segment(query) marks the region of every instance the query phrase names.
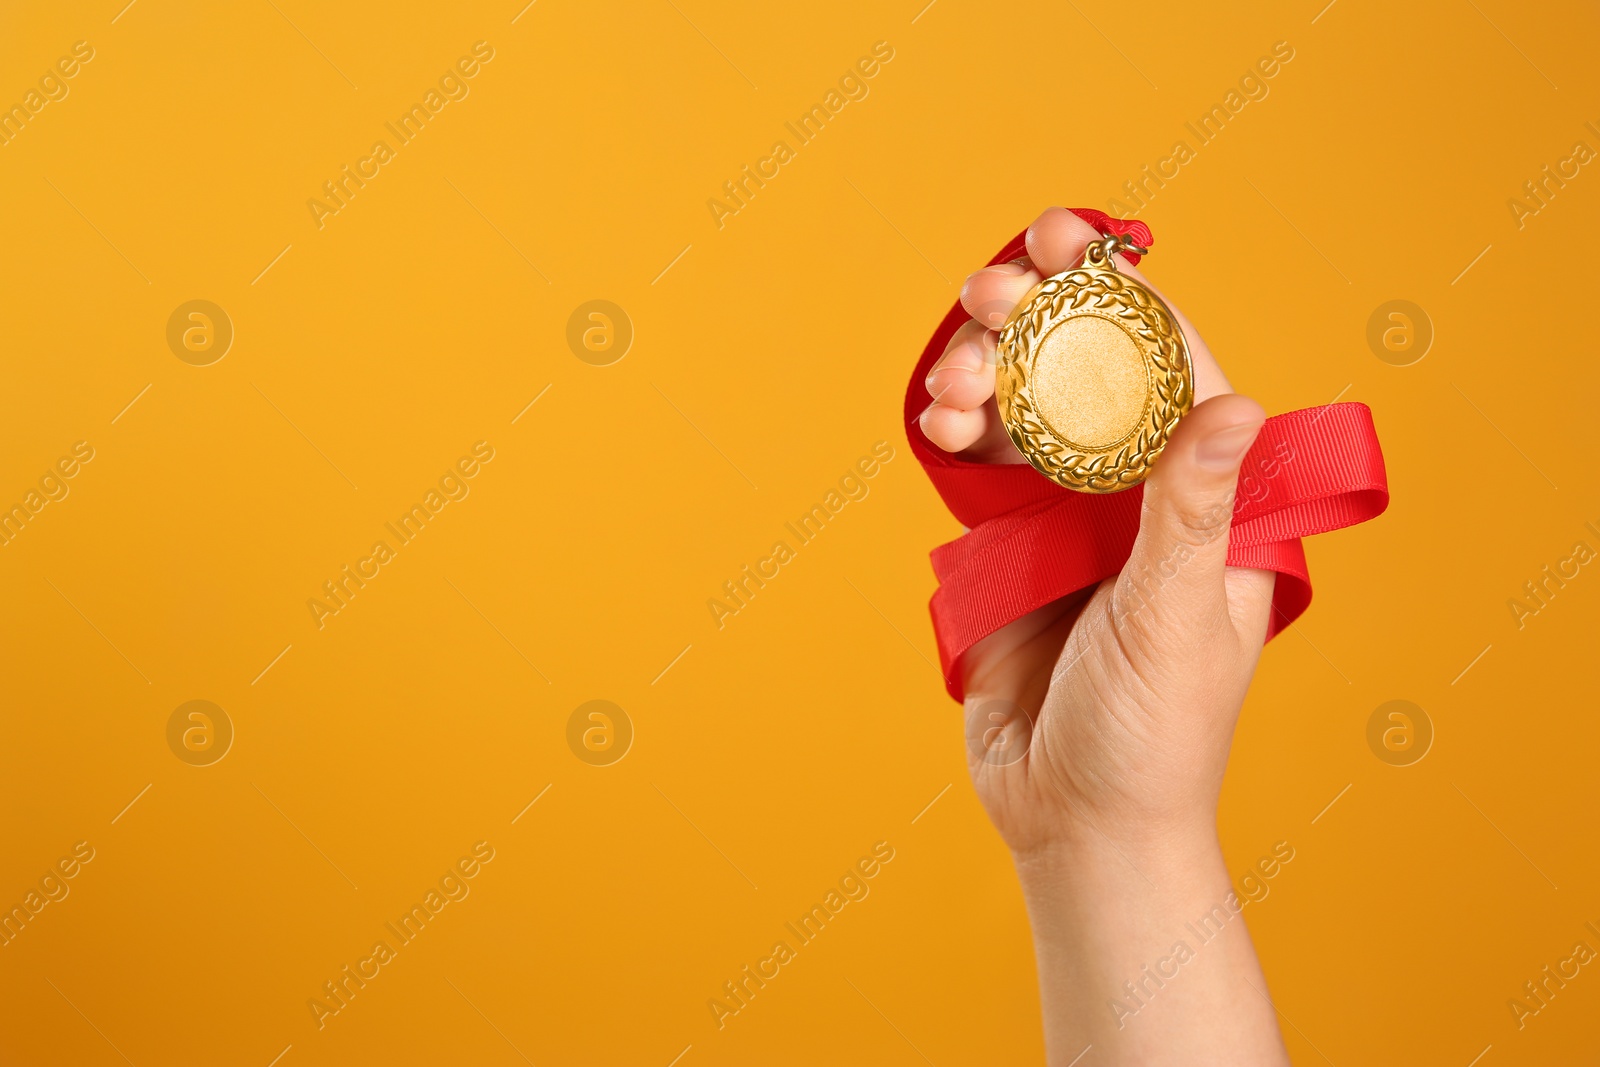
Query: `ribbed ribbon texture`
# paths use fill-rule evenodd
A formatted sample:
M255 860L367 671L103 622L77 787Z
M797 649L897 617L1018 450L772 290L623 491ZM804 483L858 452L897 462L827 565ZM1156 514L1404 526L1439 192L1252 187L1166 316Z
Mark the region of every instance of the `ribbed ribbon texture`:
M926 346L907 388L904 416L910 446L951 512L970 532L933 550L930 558L940 585L930 604L946 687L954 698L962 701L961 658L975 643L1026 613L1120 573L1138 532L1143 486L1108 495L1081 494L1056 485L1025 464L975 464L938 449L922 433L918 417L929 402L924 380L957 329L970 318L957 302ZM1273 416L1266 421L1241 468L1227 559L1229 565L1277 572L1268 640L1294 621L1309 605L1312 593L1301 537L1364 522L1383 512L1389 497L1383 457L1369 408L1360 403L1337 403ZM1151 245L1151 233L1142 221L1116 219L1091 209L1071 209L1103 233L1125 234L1143 248ZM1006 263L1026 254L1025 234L1018 234L989 264Z

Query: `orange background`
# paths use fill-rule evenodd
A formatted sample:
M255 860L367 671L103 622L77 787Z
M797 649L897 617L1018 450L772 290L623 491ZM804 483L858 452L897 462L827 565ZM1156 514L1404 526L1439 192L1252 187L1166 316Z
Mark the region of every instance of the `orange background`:
M1520 1030L1506 1002L1600 923L1592 663L1600 579L1584 569L1520 629L1506 603L1600 521L1593 453L1592 264L1600 181L1587 166L1520 228L1506 202L1600 123L1590 7L1474 2L1112 6L834 3L746 8L703 0L406 5L114 0L9 12L0 39L0 102L17 101L79 40L95 55L0 153L6 231L0 504L18 503L80 439L95 455L0 553L4 614L1 901L19 903L79 840L95 854L0 954L0 1060L22 1064L654 1063L1037 1063L1043 1054L1029 936L1012 866L967 785L959 713L942 692L926 609L929 547L958 533L905 447L899 412L906 371L965 276L1048 203L1103 207L1282 40L1295 58L1140 211L1158 235L1148 272L1200 326L1236 383L1275 412L1347 398L1372 405L1386 448L1395 503L1381 520L1310 543L1317 602L1267 653L1241 723L1220 817L1229 864L1241 874L1282 839L1297 851L1247 914L1297 1063L1553 1064L1597 1055L1600 978L1587 967ZM869 888L720 1031L706 1005L880 840L895 850ZM869 487L720 630L705 606L880 439L896 449ZM469 487L319 631L306 605L479 440L496 450ZM496 853L455 901L320 1030L308 1003L481 840ZM320 230L306 205L479 40L495 57ZM881 40L894 52L855 100L720 229L706 205ZM1420 363L1396 368L1367 347L1368 315L1397 297L1425 308L1437 337ZM1388 766L1367 747L1368 717L1395 698L1424 708L1437 736L1420 763ZM594 367L567 348L567 318L592 298L623 307L636 333L625 359ZM588 766L567 745L568 716L592 698L623 707L636 736L620 763ZM193 367L167 348L167 318L192 298L219 304L236 332L223 360ZM220 763L188 766L167 745L168 718L190 699L220 705L237 734Z

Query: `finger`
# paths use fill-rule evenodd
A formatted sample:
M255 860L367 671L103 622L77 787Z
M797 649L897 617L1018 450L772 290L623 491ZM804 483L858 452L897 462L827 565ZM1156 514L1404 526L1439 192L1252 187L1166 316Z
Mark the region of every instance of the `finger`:
M969 321L957 330L943 354L930 371L926 379L926 386L932 399L944 405L964 410L971 410L982 405L995 394L995 359L997 335L976 321Z
M1016 305L1042 278L1028 263L1011 262L984 268L969 276L963 284L961 302L965 310L978 322L991 329L1002 327Z
M1098 229L1067 209L1052 207L1043 212L1028 229L1026 239L1030 259L1042 276L1048 276L1081 265L1088 245L1104 236ZM1152 289L1147 281L1120 252L1114 257L1119 271L1130 275Z
M1248 398L1229 393L1198 404L1180 422L1145 486L1139 534L1115 591L1118 607L1129 619L1138 617L1137 631L1162 643L1189 644L1212 641L1224 626L1233 635L1236 615L1230 610L1226 559L1240 465L1266 417L1260 406ZM1266 616L1267 604L1244 610Z
M991 422L999 421L986 406L967 411L935 402L922 412L919 421L922 431L933 444L947 452L962 452L985 440Z
M967 461L985 463L1022 463L1026 461L1007 435L999 417L996 401L992 398L972 410L963 410L936 402L923 412L919 421L925 435L937 446L949 452L959 452Z
M1088 244L1102 237L1097 229L1070 211L1059 207L1052 207L1045 210L1027 230L1026 241L1030 259L1043 276L1049 276L1081 264Z

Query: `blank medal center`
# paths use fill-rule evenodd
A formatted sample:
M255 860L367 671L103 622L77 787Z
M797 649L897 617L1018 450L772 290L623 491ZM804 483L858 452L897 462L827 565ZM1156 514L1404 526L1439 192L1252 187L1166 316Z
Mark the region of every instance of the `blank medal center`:
M1050 331L1042 341L1029 379L1036 408L1060 437L1084 450L1105 449L1134 433L1143 418L1149 397L1149 375L1141 349L1121 327L1098 316L1086 315L1067 319Z

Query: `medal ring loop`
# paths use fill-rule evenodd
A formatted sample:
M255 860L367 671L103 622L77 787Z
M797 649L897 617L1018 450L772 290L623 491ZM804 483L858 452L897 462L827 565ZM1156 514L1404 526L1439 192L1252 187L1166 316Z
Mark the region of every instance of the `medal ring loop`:
M1091 243L1085 251L1085 265L1115 269L1111 256L1120 252L1129 252L1141 256L1147 255L1150 249L1133 243L1126 235L1116 234L1103 234L1102 239Z

